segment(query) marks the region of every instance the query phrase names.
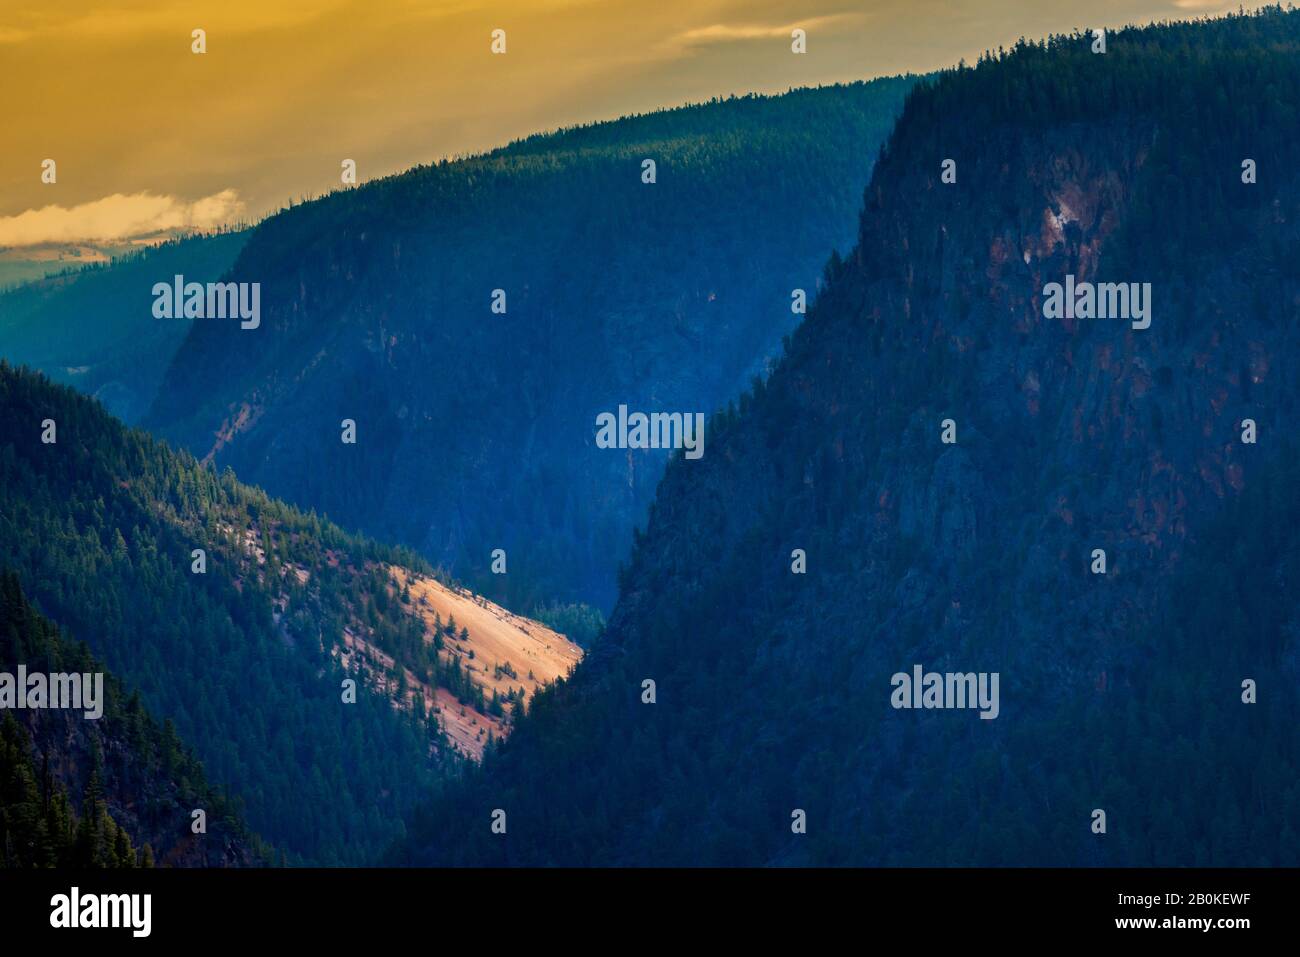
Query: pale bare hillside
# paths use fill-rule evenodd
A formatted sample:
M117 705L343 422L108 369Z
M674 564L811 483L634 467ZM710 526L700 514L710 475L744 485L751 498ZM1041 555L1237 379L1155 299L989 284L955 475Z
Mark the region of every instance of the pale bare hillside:
M563 635L534 620L513 613L464 589L454 590L433 579L396 566L387 567L397 592L410 588L410 610L424 622L431 642L436 625L444 627L442 660L456 660L475 685L490 699L494 691L503 701L512 695L528 701L538 688L568 674L582 657L582 649ZM509 732L509 719L501 720L464 705L441 687L434 696L433 689L425 689L428 702L436 707L448 737L461 751L479 759L490 735L497 738ZM445 631L454 621L454 634Z

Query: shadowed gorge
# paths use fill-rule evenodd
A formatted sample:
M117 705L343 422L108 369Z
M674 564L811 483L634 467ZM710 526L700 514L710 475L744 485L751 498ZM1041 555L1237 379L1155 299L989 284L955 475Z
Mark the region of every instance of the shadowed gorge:
M117 0L110 8L48 4L0 16L0 75L17 78L0 159L0 886L1 939L157 940L169 949L386 946L381 921L401 915L436 947L575 928L588 911L626 932L695 939L737 898L768 927L821 925L958 949L1173 930L1231 943L1288 931L1300 840L1300 8L1203 0L932 0L603 3Z
M446 785L392 860L412 864L1296 865L1296 786L1296 545L1289 534L1298 464L1285 434L1296 403L1300 179L1292 155L1300 90L1300 13L1269 13L1114 32L1102 57L1079 34L1026 45L918 86L871 177L856 251L828 268L828 284L771 377L711 421L709 453L696 463L675 457L659 490L604 636L568 682L541 696L513 736L463 779ZM890 707L891 675L919 664L939 671L1000 673L1001 716L987 722L966 711L899 711ZM1067 275L1153 283L1153 323L1144 331L1118 321L1045 319L1041 291ZM1273 675L1267 702L1243 705L1243 679ZM510 809L508 837L481 824L496 807ZM1093 808L1107 809L1111 832L1102 840L1088 827ZM1243 184L1242 157L1253 157L1268 176ZM792 809L806 811L807 835L791 834ZM806 550L807 574L792 574L792 550ZM1089 570L1095 548L1110 559L1105 575ZM957 158L956 183L940 180L946 157ZM1242 442L1246 418L1267 438ZM644 680L654 680L657 703L643 704Z
M897 78L762 97L735 98L531 137L486 155L422 168L282 212L255 229L230 275L262 284L263 326L250 332L225 323L197 323L181 346L146 425L251 483L379 538L409 545L491 598L523 613L554 601L610 606L618 567L662 473L666 450L622 452L596 448L596 416L618 408L711 413L760 375L800 317L791 311L794 288L814 298L828 251L848 247L870 166L912 79ZM357 443L338 455L340 422L357 422ZM499 547L509 555L509 575L492 575L489 555ZM656 182L642 182L644 159L656 162ZM506 312L492 311L496 289Z

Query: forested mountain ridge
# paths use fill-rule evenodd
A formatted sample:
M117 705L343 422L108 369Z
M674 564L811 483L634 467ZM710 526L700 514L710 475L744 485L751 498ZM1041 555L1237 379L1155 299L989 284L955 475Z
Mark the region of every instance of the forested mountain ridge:
M0 718L0 867L248 866L270 862L271 853L240 821L226 799L207 784L200 764L180 740L171 722L157 723L144 707L138 693L130 693L113 674L104 674L100 716L87 719L83 711L54 709L5 710ZM31 606L12 572L0 573L0 671L13 676L22 664L29 674L104 673L84 643L71 641ZM203 833L195 833L194 810L203 810Z
M1287 432L1297 409L1300 263L1300 14L1272 9L1255 15L1109 32L1104 54L1082 33L1018 47L916 87L872 175L855 253L830 267L828 284L770 378L713 421L704 459L669 464L604 636L570 680L539 696L525 721L474 771L443 787L392 861L417 864L1297 865L1300 800L1300 584L1294 489L1300 464ZM893 674L925 670L1000 674L1000 714L992 721L965 710L902 710L891 706ZM1047 318L1046 287L1071 275L1082 281L1151 282L1149 328L1121 319ZM504 836L487 827L494 807L510 816ZM806 553L806 573L794 574L795 549Z
M156 282L171 282L177 273L199 282L217 281L230 268L249 233L247 229L176 239L117 258L107 264L95 265L30 282L0 293L0 356L14 365L27 365L100 400L116 416L133 425L149 408L168 365L186 335L191 319L158 320L151 314L151 289Z
M663 469L665 450L612 451L595 447L595 416L626 404L633 410L711 413L767 368L794 323L793 289L814 298L828 253L849 246L870 166L913 79L895 79L724 100L532 137L485 155L424 167L283 211L255 229L230 276L262 285L262 325L247 331L226 323L197 323L175 358L146 426L270 492L382 539L409 545L494 600L526 613L543 603L581 601L607 608L614 594L615 572ZM501 548L509 558L507 574L491 573L492 551ZM343 419L356 421L356 445L338 442ZM643 182L645 160L655 161L655 182ZM499 289L504 313L491 311Z
M173 720L181 737L192 743L212 783L230 795L252 828L294 862L363 863L401 832L403 817L433 780L506 728L517 704L538 682L499 680L497 660L474 654L481 640L569 648L564 638L526 621L495 627L489 637L438 613L433 569L411 552L378 545L281 503L114 420L96 402L0 360L0 567L12 569L41 611L86 641L106 666L129 682L154 714ZM455 741L444 734L444 719L456 725Z

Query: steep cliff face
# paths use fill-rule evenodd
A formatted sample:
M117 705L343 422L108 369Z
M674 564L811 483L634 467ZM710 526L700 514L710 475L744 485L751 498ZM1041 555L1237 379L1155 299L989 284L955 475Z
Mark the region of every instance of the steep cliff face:
M1261 16L1112 33L1102 55L1082 36L1026 46L917 88L871 178L856 252L830 270L829 285L769 380L710 424L705 458L669 465L604 639L566 685L543 697L509 742L463 785L440 794L430 823L396 860L512 863L1198 864L1295 863L1287 822L1297 809L1296 658L1296 547L1274 526L1296 514L1283 491L1297 474L1287 429L1296 401L1300 181L1295 165L1300 16L1271 11ZM999 674L1000 702L993 720L962 709L909 710L891 706L894 674L925 671ZM1150 321L1047 318L1044 288L1065 281L1150 283ZM508 841L475 826L487 802L513 809ZM1272 688L1257 704L1242 703L1244 679ZM1108 813L1107 834L1089 829L1094 809ZM1255 420L1259 442L1243 443L1243 419ZM807 834L792 833L794 810L807 812ZM791 572L796 548L806 553L807 573ZM1268 174L1243 183L1243 160ZM1093 574L1096 548L1106 551L1106 574ZM956 182L943 182L944 160L955 160ZM654 680L655 704L642 703L646 679Z
M609 607L615 572L664 468L666 451L597 449L596 417L617 410L710 413L766 369L798 317L790 308L795 287L814 297L828 252L849 247L869 168L912 80L899 79L722 101L531 138L491 154L421 169L285 212L258 227L232 273L235 279L262 283L262 326L246 331L227 323L199 323L181 348L147 423L150 428L285 498L375 535L414 546L479 592L526 613L537 601L578 600ZM493 574L489 567L497 547L508 554L508 574ZM357 422L356 445L340 443L341 420ZM646 182L645 160L655 162L654 182Z

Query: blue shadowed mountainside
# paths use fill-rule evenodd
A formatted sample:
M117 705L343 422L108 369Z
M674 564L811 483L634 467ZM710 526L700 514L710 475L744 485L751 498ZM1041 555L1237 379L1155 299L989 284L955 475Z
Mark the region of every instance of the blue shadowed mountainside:
M762 375L801 316L792 311L793 289L815 298L828 256L851 246L864 186L912 77L727 99L536 136L488 154L416 169L282 212L254 230L230 277L261 284L261 327L248 331L231 322L198 322L178 351L144 425L270 492L376 537L409 545L488 597L525 612L557 602L610 607L634 526L642 521L669 452L596 448L596 416L624 405L637 412L712 413ZM356 422L356 445L340 444L342 420ZM490 571L495 548L508 554L508 575ZM655 183L642 182L645 159L655 160ZM491 310L496 289L503 294L504 313Z
M1300 793L1300 544L1294 535L1300 462L1290 427L1300 402L1295 365L1300 349L1300 13L1272 9L1256 15L1110 32L1104 56L1081 33L1028 44L918 85L872 174L855 251L828 271L828 283L771 377L711 422L704 458L670 463L604 634L570 680L540 696L511 737L462 778L446 783L391 860L422 865L1298 865ZM1043 289L1072 275L1083 281L1151 283L1149 329L1125 319L1046 318ZM1000 675L998 716L985 721L973 708L894 708L895 675L925 672ZM510 815L505 837L487 827L494 807ZM956 159L956 182L940 179L947 158ZM1243 160L1255 160L1258 180L1243 181ZM793 573L795 549L806 553L806 573ZM1095 810L1106 812L1107 833L1094 833Z

